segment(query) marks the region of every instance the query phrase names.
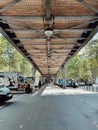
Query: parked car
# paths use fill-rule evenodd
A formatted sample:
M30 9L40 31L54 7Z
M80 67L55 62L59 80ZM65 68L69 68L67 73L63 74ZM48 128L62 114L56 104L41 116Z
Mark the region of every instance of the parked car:
M85 86L85 82L78 82L78 85L81 86Z
M75 88L79 87L78 83L75 83L73 79L69 78L70 79L66 79L66 85L67 87L71 87Z
M0 102L4 102L11 99L13 96L13 95L9 88L2 86L0 86Z

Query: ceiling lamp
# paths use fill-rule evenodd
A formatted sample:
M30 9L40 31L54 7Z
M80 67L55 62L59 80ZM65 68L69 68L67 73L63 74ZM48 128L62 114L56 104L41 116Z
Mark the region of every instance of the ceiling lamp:
M54 31L50 28L47 28L44 33L46 33L44 34L48 37L46 38L50 38L52 36L53 32Z

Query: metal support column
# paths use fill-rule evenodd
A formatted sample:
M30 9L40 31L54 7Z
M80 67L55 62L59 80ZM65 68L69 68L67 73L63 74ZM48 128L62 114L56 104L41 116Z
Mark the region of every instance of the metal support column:
M57 76L56 74L54 77L54 84L56 84L56 80Z
M62 70L63 78L63 87L65 90L66 86L66 70L65 66L62 66Z
M33 65L32 72L32 76L34 79L34 83L35 81L35 77L36 69Z

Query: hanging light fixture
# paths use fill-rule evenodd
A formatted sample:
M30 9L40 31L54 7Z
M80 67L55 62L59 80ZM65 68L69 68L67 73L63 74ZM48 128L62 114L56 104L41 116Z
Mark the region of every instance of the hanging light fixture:
M45 29L45 32L44 32L48 39L49 38L52 36L53 32L54 31L50 28Z

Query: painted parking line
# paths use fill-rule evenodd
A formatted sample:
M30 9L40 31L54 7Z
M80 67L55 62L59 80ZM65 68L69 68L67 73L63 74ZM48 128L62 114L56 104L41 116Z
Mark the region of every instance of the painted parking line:
M39 93L43 91L46 87L47 86L43 86L43 87L39 89L39 90L35 92L31 95L30 96L30 97L34 97L35 96Z
M40 91L38 91L36 92L35 92L31 95L29 96L32 97L36 96L39 92Z
M23 97L24 96L26 95L24 94L22 95L21 95L18 97L11 99L14 101L15 101Z

